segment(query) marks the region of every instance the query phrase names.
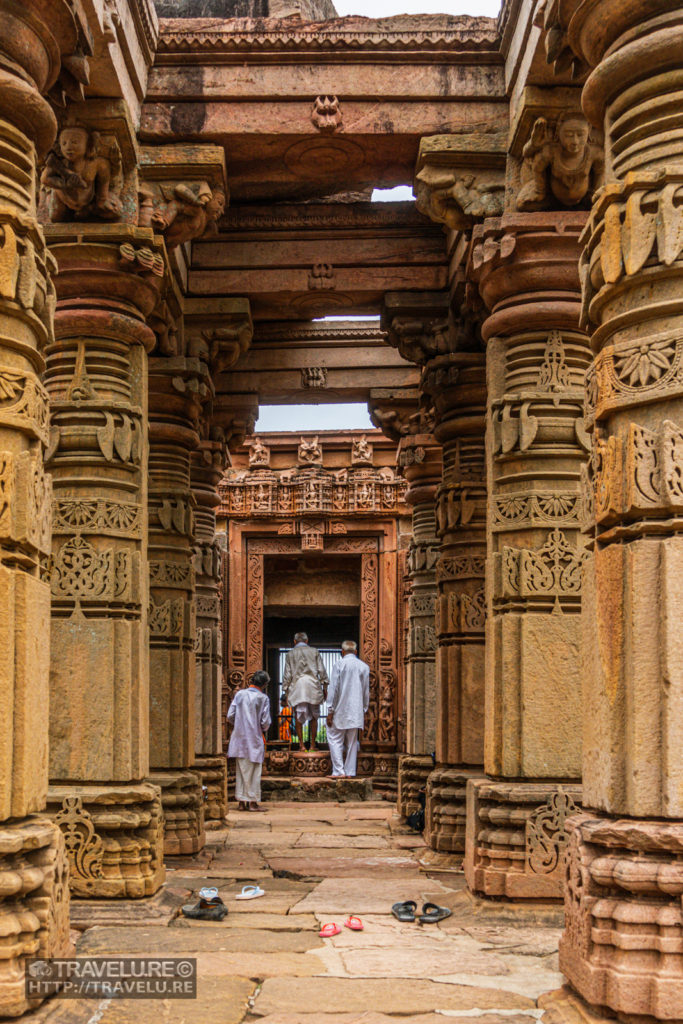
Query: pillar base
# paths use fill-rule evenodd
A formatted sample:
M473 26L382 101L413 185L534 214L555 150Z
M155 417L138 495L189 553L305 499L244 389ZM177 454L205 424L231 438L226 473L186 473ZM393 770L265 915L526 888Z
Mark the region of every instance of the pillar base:
M206 821L222 821L227 816L228 810L227 777L228 778L226 757L221 755L211 756L196 757L193 769L201 776L202 784L206 789L204 797L204 813Z
M538 1007L545 1011L541 1019L542 1024L615 1024L615 1018L611 1015L607 1016L602 1012L591 1007L582 1000L568 986L564 986L560 989L542 996L538 999Z
M513 899L562 899L567 837L565 818L577 812L582 788L575 782L498 782L484 778L467 782L467 840L464 866L467 883L473 893L488 896L503 896Z
M191 770L156 770L150 774L149 781L161 788L161 801L163 809L164 856L178 856L194 854L204 848L206 837L204 826L204 812L202 786L202 780L199 773Z
M399 755L398 766L398 792L397 805L398 813L405 818L419 810L422 805L420 798L420 790L426 790L428 776L434 769L434 763L432 757L428 755L407 755Z
M560 941L560 968L576 991L588 1004L631 1024L636 1018L639 1024L681 1021L683 1012L683 823L599 818L580 813L570 821L565 898L565 931Z
M483 778L481 770L444 766L440 766L431 772L427 780L425 840L433 850L450 853L465 852L466 805L466 789L468 781Z
M73 896L96 898L140 898L150 896L157 892L164 882L162 815L160 795L158 787L145 783L53 785L48 788L47 812L64 833L70 866L70 889Z
M44 1000L27 998L25 990L25 961L27 957L66 957L73 954L69 925L69 904L68 859L63 835L53 822L39 817L30 817L19 821L0 825L0 933L4 939L0 952L0 1017L17 1017L40 1004Z

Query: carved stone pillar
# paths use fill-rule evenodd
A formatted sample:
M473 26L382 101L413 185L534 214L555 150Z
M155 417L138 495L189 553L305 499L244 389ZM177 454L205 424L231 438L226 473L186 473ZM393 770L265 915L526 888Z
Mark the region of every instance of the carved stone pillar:
M441 293L389 293L385 298L384 320L389 339L405 357L424 366L421 387L423 409L433 407L434 437L442 445L443 475L437 494L437 529L441 547L435 570L438 590L436 616L436 769L428 776L425 835L434 850L451 853L465 850L465 797L467 780L481 774L477 767L483 763L484 646L484 588L486 494L484 454L485 396L484 357L480 352L463 350L473 342L450 322L448 298Z
M398 808L400 815L406 816L418 810L420 791L425 789L428 775L435 765L431 756L436 744L436 686L435 663L436 645L435 614L437 593L435 567L438 556L435 500L437 487L441 479L441 451L430 434L416 434L402 439L399 448L398 462L409 485L405 499L412 507L412 535L408 558L408 569L411 586L408 608L408 647L406 669L406 754L399 757Z
M566 841L565 817L574 811L580 795L580 613L583 546L580 537L580 477L588 443L583 424L583 379L589 359L588 340L579 329L578 237L587 216L580 212L510 214L487 221L474 234L470 269L490 313L481 330L487 342L488 405L487 416L487 470L489 490L485 770L489 777L468 786L466 877L473 892L512 897L560 897Z
M50 720L50 809L68 837L73 893L101 897L137 897L154 893L165 879L160 839L161 811L158 789L142 781L148 773L148 719L146 485L147 453L147 352L155 338L144 322L156 302L165 268L150 231L119 225L106 232L97 224L55 224L46 229L58 267L55 339L48 344L45 380L52 407L49 456L54 491L52 561L52 644Z
M4 4L0 10L0 141L3 156L0 168L0 502L0 844L0 1016L17 1017L42 1001L25 997L24 964L29 956L63 956L70 955L68 866L62 831L43 816L48 780L49 636L50 594L46 570L50 549L51 484L43 469L44 449L48 439L48 400L38 376L44 369L43 350L53 331L54 292L49 273L54 270L36 214L36 156L43 157L55 137L56 123L48 103L40 96L56 84L62 54L71 54L81 34L67 3L54 3L54 25L43 23L43 6L29 0L21 6Z
M683 235L680 230L683 189L683 109L677 99L682 86L683 10L666 0L634 4L600 0L579 5L570 26L572 44L594 69L584 89L583 105L591 122L605 129L607 183L593 204L581 262L586 316L593 327L593 361L586 379L586 415L593 442L586 489L591 553L586 564L583 604L584 807L591 810L572 820L565 895L566 929L560 944L560 968L592 1010L571 996L547 1015L549 1020L594 1019L600 1012L643 1023L681 1019L683 1004L683 704L682 599L683 419Z
M205 813L208 820L221 820L227 815L227 761L222 752L222 713L221 709L222 681L221 580L222 552L216 537L216 508L220 501L216 490L225 466L225 445L219 441L204 440L191 456L191 481L195 502L196 637L195 646L196 673L195 688L195 752L198 756L193 766L199 773L206 788Z
M427 788L426 837L434 850L453 853L465 850L466 784L480 775L483 760L485 599L484 590L486 491L484 456L484 419L486 395L484 355L464 352L436 357L425 369L423 385L433 400L437 421L433 432L443 449L443 475L437 498L437 524L441 547L436 571L438 590L437 617L437 728L436 745L437 769L431 774Z
M195 499L191 488L190 467L191 452L199 445L198 427L202 400L206 397L208 366L197 357L174 356L149 359L150 450L148 487L150 595L149 618L150 711L149 723L151 781L161 786L164 811L164 850L167 855L190 854L202 849L205 841L203 797L201 775L190 770L195 758L195 626L196 602L194 553L195 523Z

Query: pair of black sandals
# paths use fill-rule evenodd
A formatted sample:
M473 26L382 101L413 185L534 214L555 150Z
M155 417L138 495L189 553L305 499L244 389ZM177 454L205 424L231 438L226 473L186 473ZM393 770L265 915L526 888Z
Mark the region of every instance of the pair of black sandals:
M410 900L402 902L398 902L392 906L392 913L395 918L402 922L416 922L421 925L433 923L437 923L451 916L452 912L450 909L443 907L431 902L423 903L422 914L417 914L417 902Z
M182 912L185 917L192 919L221 921L228 913L228 908L218 894L218 889L213 887L203 887L198 894L198 899L196 903L182 906Z

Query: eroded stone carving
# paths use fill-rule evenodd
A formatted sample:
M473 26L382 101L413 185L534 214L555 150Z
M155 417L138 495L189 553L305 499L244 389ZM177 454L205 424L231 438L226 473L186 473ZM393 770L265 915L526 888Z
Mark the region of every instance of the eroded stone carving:
M320 132L327 133L331 133L341 128L343 120L339 99L333 95L320 95L315 98L312 109L311 116L311 120L314 125Z
M301 369L301 380L303 388L325 388L327 385L327 369L324 367L306 367Z
M530 138L523 150L523 162L521 176L521 187L517 195L515 205L518 210L533 210L545 208L554 202L569 208L577 207L602 184L604 169L603 148L590 141L590 126L580 113L570 112L559 118L553 134L545 118L538 118L533 127Z
M206 182L198 183L179 183L174 186L164 205L158 206L151 215L151 224L164 235L168 249L172 249L189 241L217 233L217 222L226 210L226 196L222 189L212 187Z
M352 442L352 449L351 458L352 464L372 464L373 456L373 447L367 440L367 438L364 434L362 437Z
M312 438L301 438L298 450L298 458L299 464L312 465L321 465L323 457L322 454L322 449L317 436Z
M58 222L73 220L97 220L116 221L121 219L122 209L120 194L121 156L115 141L104 143L99 133L84 125L74 124L65 126L60 132L57 147L49 155L40 179L41 185L50 195L48 207L51 221Z

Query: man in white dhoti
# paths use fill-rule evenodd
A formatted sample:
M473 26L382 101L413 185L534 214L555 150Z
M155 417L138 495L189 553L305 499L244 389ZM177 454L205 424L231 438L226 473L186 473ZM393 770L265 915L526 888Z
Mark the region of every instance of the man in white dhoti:
M232 729L228 750L228 757L236 757L236 775L235 794L239 810L259 811L261 798L261 778L265 747L265 733L271 725L270 701L265 691L270 681L268 673L261 670L254 673L249 687L238 691L231 702L227 715L228 722Z
M368 709L370 693L369 678L369 666L357 657L357 644L353 641L343 641L342 646L342 657L332 667L328 698L327 734L332 766L332 777L356 777L359 730L364 728L365 715Z
M328 678L321 655L318 650L308 645L308 637L304 632L297 632L294 637L294 647L286 654L282 685L282 707L292 706L294 712L295 726L301 750L304 748L303 730L306 723L310 721L309 740L309 749L315 749L321 702L327 698Z

